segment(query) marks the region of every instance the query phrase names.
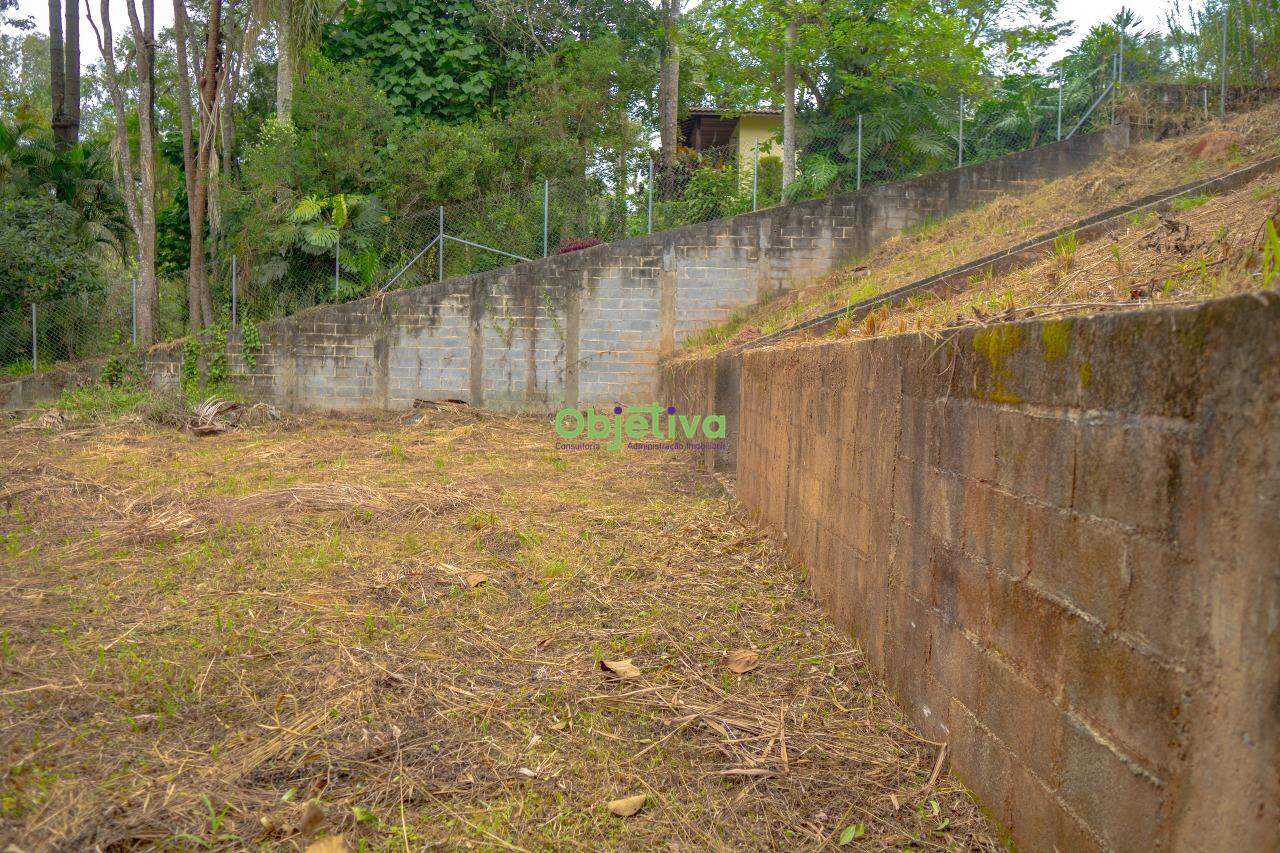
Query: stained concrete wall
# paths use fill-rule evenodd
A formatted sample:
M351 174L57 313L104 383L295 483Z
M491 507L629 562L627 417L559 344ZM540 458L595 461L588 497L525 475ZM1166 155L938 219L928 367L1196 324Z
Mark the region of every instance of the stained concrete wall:
M543 411L578 404L651 403L657 398L659 360L687 338L769 295L838 269L889 237L927 219L943 216L1078 170L1128 138L1127 126L1118 127L986 162L910 180L682 228L346 304L318 307L260 327L264 347L250 370L232 335L231 368L247 376L248 391L292 409L335 410L409 407L414 399L458 399L492 408ZM27 405L50 389L37 378L0 384L0 409ZM161 384L173 380L171 351L151 352Z
M837 269L903 229L1075 171L1127 139L1127 130L1118 128L947 172L692 226L342 305L319 307L261 328L264 347L251 372L233 350L233 366L249 373L248 385L256 395L294 409L405 408L415 399L451 398L498 409L554 410L562 406L653 402L658 391L658 363L680 342L766 296Z
M1232 298L1191 308L1108 314L1059 322L1028 322L956 333L944 342L918 335L747 352L743 358L737 472L740 499L782 539L834 619L853 633L927 737L948 743L952 767L1024 850L1273 850L1280 846L1280 296ZM685 372L692 408L714 376L704 365Z

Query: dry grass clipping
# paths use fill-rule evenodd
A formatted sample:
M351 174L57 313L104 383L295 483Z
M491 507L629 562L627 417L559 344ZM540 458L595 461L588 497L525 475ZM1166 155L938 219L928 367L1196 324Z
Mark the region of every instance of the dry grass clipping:
M869 316L861 326L837 328L827 335L833 337L871 337L914 332L936 333L949 329L1038 317L1051 318L1110 310L1196 303L1211 298L1275 288L1278 282L1266 283L1261 263L1267 221L1280 229L1280 175L1267 175L1233 192L1215 197L1192 197L1184 201L1185 209L1134 217L1108 235L1079 245L1063 239L1038 262L1002 276L976 279L961 292L944 295L923 294L898 307L886 308ZM800 344L810 339L798 335L782 345Z
M315 420L293 430L241 429L206 438L143 425L104 425L80 435L0 435L6 506L0 525L6 567L0 604L0 744L7 770L0 784L0 839L26 849L297 848L332 834L373 849L829 849L847 828L862 825L861 844L874 848L996 850L997 843L969 795L947 775L941 746L917 737L847 638L830 626L772 544L742 522L719 484L664 454L559 453L546 421L440 409L399 420ZM639 674L620 679L599 662L628 660Z

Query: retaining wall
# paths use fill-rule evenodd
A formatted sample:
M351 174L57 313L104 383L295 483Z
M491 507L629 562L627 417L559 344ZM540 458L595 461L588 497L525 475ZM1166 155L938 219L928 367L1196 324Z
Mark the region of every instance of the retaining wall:
M782 539L834 619L851 630L927 738L948 743L951 766L1023 848L1032 850L1277 849L1280 819L1280 296L1226 299L1191 308L1108 314L1059 322L1029 322L958 332L945 342L917 335L747 352L741 361L741 419L736 461L740 499ZM684 373L691 392L716 381L705 363Z
M1129 135L1120 127L947 172L683 228L347 304L319 307L262 327L263 348L247 382L252 393L288 408L329 410L409 407L415 399L457 399L495 409L555 410L563 406L653 402L658 391L658 362L687 337L776 292L840 268L881 241L917 223L986 202L999 195L1023 193L1043 181L1077 171ZM233 343L233 366L244 368Z

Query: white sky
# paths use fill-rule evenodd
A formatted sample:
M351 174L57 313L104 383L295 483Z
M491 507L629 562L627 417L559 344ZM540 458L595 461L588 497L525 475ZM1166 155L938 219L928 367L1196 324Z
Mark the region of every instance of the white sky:
M1110 19L1122 5L1132 9L1141 21L1140 29L1144 32L1167 32L1166 16L1172 7L1172 0L1058 0L1058 18L1073 21L1075 25L1073 34L1056 45L1047 55L1048 61L1056 61L1083 39L1093 25ZM1191 4L1184 1L1183 6L1193 5L1199 7L1203 3L1192 0Z
M1165 31L1165 16L1173 0L1059 0L1058 18L1075 21L1075 32L1049 52L1047 59L1051 61L1058 59L1083 38L1092 25L1108 19L1124 4L1133 10L1143 20L1143 30ZM42 32L47 32L48 14L47 0L19 0L17 15L32 17ZM82 17L81 36L82 64L87 66L101 58L92 31ZM155 0L156 28L158 32L173 23L172 0ZM123 32L128 26L125 0L109 0L115 32ZM95 20L99 17L99 0L81 0L82 14L86 3L92 4Z
M81 14L80 39L81 45L81 64L85 67L100 60L101 56L97 46L95 35L84 13L86 5L90 6L94 20L101 27L100 0L80 0ZM48 33L48 0L19 0L17 10L11 14L15 17L32 17L39 32ZM126 0L109 0L113 32L118 35L130 29ZM157 33L172 25L174 19L172 0L154 0L155 28ZM141 0L134 0L141 19L142 6Z

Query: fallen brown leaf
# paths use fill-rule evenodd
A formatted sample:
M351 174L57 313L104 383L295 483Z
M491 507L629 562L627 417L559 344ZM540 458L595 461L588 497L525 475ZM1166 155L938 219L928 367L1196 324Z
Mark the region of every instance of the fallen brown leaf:
M641 671L633 665L632 659L628 658L615 661L601 661L600 665L601 669L621 679L629 679L641 676Z
M730 671L739 674L744 674L754 669L759 665L758 654L752 650L746 649L738 649L729 653L727 660L727 665Z
M464 579L465 585L469 588L475 588L488 582L489 578L485 574L478 572L468 572Z
M643 793L614 800L608 803L608 810L613 814L620 817L629 817L637 813L643 806L647 799L647 795Z
M336 836L327 836L309 845L306 849L306 853L352 853L352 848L347 844L342 835Z

